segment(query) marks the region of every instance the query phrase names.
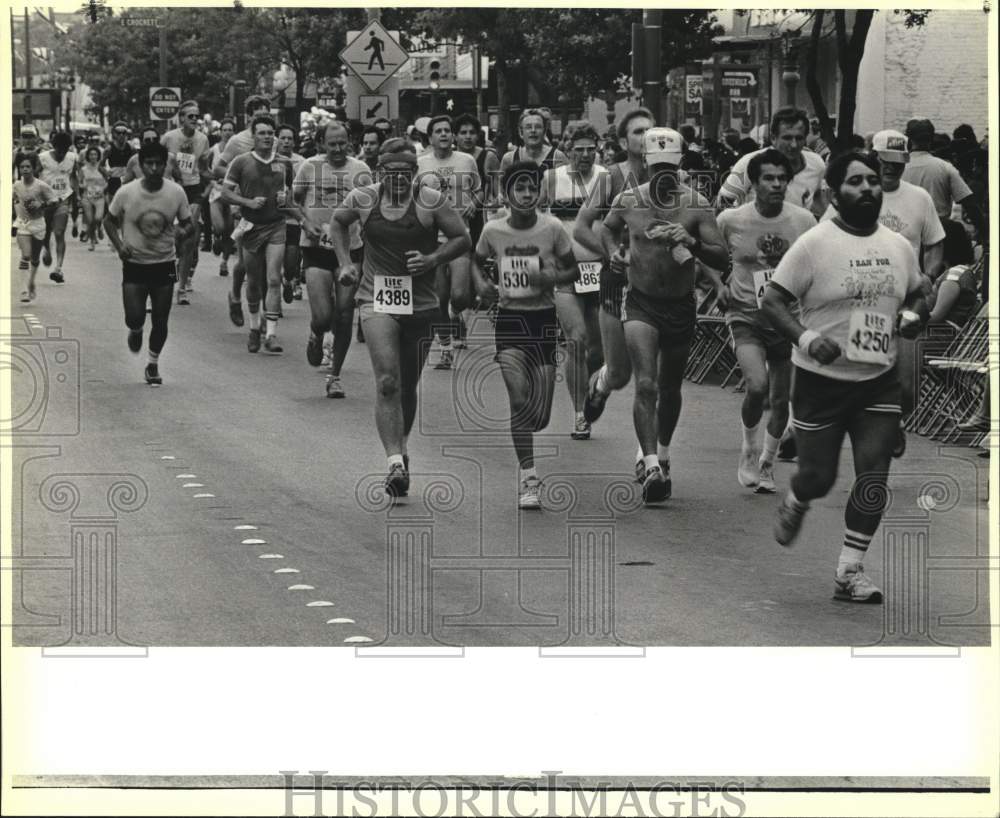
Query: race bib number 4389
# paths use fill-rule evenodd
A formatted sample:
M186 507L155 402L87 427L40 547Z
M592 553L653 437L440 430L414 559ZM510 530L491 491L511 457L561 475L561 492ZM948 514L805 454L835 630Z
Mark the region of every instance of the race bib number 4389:
M510 299L529 298L538 294L538 290L529 283L529 279L537 276L540 270L540 260L538 256L504 256L499 259L500 284L503 294Z
M579 280L574 283L575 292L580 294L599 291L600 287L600 279L601 263L593 261L591 262L578 262L579 276Z
M413 301L412 278L408 276L388 276L376 274L374 278L373 303L374 312L401 315L413 315Z
M879 312L863 310L853 310L850 318L846 356L850 361L888 366L890 363L890 353L893 328L890 316Z

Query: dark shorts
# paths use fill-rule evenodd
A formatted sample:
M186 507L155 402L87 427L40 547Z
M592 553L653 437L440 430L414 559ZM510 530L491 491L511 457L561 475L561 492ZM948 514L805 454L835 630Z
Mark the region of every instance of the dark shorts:
M622 322L641 321L656 329L660 336L660 342L678 346L688 343L692 340L696 324L696 304L693 291L679 298L653 298L630 286L626 292L621 311Z
M626 281L625 277L615 276L605 269L601 273L599 294L601 307L603 310L620 321Z
M411 315L397 315L374 312L374 305L370 301L357 303L357 308L362 325L388 320L395 321L399 327L399 355L420 354L423 361L433 342L436 326L440 321L440 309L428 309L416 311ZM370 331L366 328L364 331L367 337Z
M189 185L184 185L183 188L189 204L199 204L200 206L204 193L204 184L199 182L200 183Z
M123 264L123 284L137 284L144 285L152 289L161 287L172 286L176 283L176 261L172 261L150 264L140 264L126 260Z
M339 263L335 251L325 247L308 246L301 248L303 268L317 268L333 272L339 269ZM363 248L350 250L350 257L353 263L360 266L363 260Z
M109 197L113 197L114 195L121 186L122 181L120 177L110 177L107 181L107 186L106 191Z
M901 415L901 387L895 367L876 378L860 381L846 381L829 378L795 366L792 371L791 402L793 414L793 425L797 432L822 431L838 427L845 429L851 425L865 413L875 413L891 415L897 418Z
M729 326L734 346L747 345L753 345L762 348L767 361L778 363L790 360L792 346L790 342L773 329L762 327L758 323L749 321L731 321Z
M276 221L271 223L256 225L243 234L241 241L243 249L255 253L259 253L263 251L266 245L285 245L285 221Z
M286 222L285 231L285 242L286 246L299 246L301 234L301 227L297 224L291 224Z
M514 349L523 350L536 365L556 365L558 326L557 314L554 308L535 310L515 310L500 308L497 312L495 323L495 341L498 354L506 349Z

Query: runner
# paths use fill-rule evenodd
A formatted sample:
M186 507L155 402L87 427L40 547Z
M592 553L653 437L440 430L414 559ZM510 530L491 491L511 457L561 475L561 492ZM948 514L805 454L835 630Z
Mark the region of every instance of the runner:
M451 117L442 115L431 118L427 126L430 140L430 148L418 157L418 183L422 186L430 186L444 193L453 209L458 213L467 226L475 212L478 199L479 174L475 159L466 153L455 151ZM459 317L472 303L470 268L471 255L465 254L452 259L449 264L441 266L436 272L436 289L439 299L442 321L438 328L440 343L440 358L434 369L449 370L453 363L451 337L460 337ZM438 240L446 240L442 234Z
M121 178L121 185L143 177L143 171L137 151L129 159ZM175 155L168 151L166 170L164 177L180 184L181 178ZM152 142L160 142L160 136L156 127L151 124L144 127L140 133L140 146Z
M106 149L102 162L102 166L106 171L108 182L106 193L108 204L121 186L126 167L134 152L133 148L127 143L128 129L126 123L120 120L112 125L112 144Z
M188 305L191 290L190 280L198 253L199 220L204 187L210 176L208 163L210 146L206 135L195 127L201 116L198 101L188 100L182 103L178 111L179 127L164 133L160 141L175 156L181 182L190 205L191 217L195 230L192 236L184 239L178 250L178 276L177 305Z
M647 182L649 177L643 155L643 136L655 124L651 114L646 108L636 108L626 113L616 127L619 141L627 156L626 160L610 168L608 176L600 178L593 197L581 207L574 226L573 239L591 253L600 253L605 262L602 266L600 295L601 307L598 316L604 363L590 378L583 408L585 420L592 425L600 417L611 392L625 387L631 378L632 371L621 318L621 307L624 296L627 243L627 232L621 245L608 260L599 232L603 230L602 220L617 196L624 190L636 187ZM640 446L636 458L637 478L644 479L645 469Z
M281 297L281 267L284 255L286 213L299 214L297 206L289 202L287 196L293 180L291 161L274 151L275 123L271 115L258 115L251 122L251 131L254 136L253 152L239 155L229 164L223 186L222 200L240 206L242 218L234 233L240 234L241 252L247 275L247 299L250 316L248 351L255 354L261 348L260 303L266 287L265 317L266 325L264 348L268 354L279 354L283 352L276 333Z
M745 386L745 393L741 411L742 442L737 474L740 484L761 493L775 493L773 466L781 437L787 425L791 369L791 344L773 329L760 310L766 284L779 261L799 237L817 223L810 211L784 200L792 169L788 156L772 148L755 155L748 164L747 173L753 185L753 201L724 211L717 218L719 229L729 248L732 267L726 298L722 301ZM763 450L757 438L765 402L770 404L770 415L765 429Z
M529 108L521 113L518 123L518 129L523 145L505 153L500 164L501 173L513 164L524 160L531 161L546 170L568 163L566 155L545 141L549 123L547 115L541 109Z
M484 227L476 249L473 273L480 296L488 301L500 300L495 325L497 356L509 398L511 435L519 466L520 488L518 506L522 509L540 509L540 484L534 462L533 435L548 426L554 389L558 326L555 306L554 287L577 278L577 268L567 230L555 217L538 212L543 171L535 162L519 161L509 166L502 176L501 184L509 214L506 218L490 220ZM482 270L492 260L498 273L498 282L488 281Z
M906 239L877 222L882 201L878 161L872 156L847 153L831 161L825 178L839 215L803 235L783 257L765 293L762 310L775 328L795 344L792 401L798 448L798 464L788 494L779 508L773 536L781 545L793 545L811 501L826 496L835 482L844 434L850 435L856 476L845 510L845 535L835 578L835 598L857 602L882 602L882 593L864 573L862 561L880 521L888 494L886 485L900 412L900 386L896 371L896 334L914 338L927 319L916 255ZM801 307L801 322L794 317L789 306L796 299Z
M303 208L302 254L311 316L309 337L306 349L307 359L311 366L321 366L323 358L323 340L326 333L332 331L334 336L331 360L331 372L326 383L326 395L330 398L345 398L340 378L342 367L351 343L357 282L343 285L337 278L338 264L328 230L333 211L341 205L352 189L373 183L372 174L365 162L347 156L348 132L340 122L333 121L317 129L316 140L325 152L303 162L296 175L293 186L295 202ZM350 253L352 264L362 265L361 223L355 222L350 227Z
M78 231L78 220L81 208L80 197L76 191L70 200L70 215L69 224L71 227L71 234L74 239L79 235L82 242L87 241L87 236L85 231ZM77 134L73 139L73 151L77 157L77 171L79 170L79 166L82 162L87 143L86 137L82 134Z
M215 177L215 169L219 159L235 130L235 121L225 117L221 122L219 131L220 139L210 150L209 164L212 171L212 178L208 187L208 200L214 238L212 248L214 253L221 256L219 275L225 277L229 275L228 260L234 250L231 235L233 231L233 208L221 200L221 181Z
M822 215L825 205L821 191L825 163L818 153L803 150L809 130L809 119L805 111L790 106L774 112L769 132L772 146L787 156L790 161L794 174L788 185L785 196L787 201L810 210L818 218ZM717 196L717 208L722 209L744 203L753 195L753 187L747 174L749 161L758 150L743 155L732 167Z
M470 114L462 114L453 121L456 129L456 142L458 150L475 158L479 182L476 206L469 223L470 234L475 247L481 232L489 209L494 205L496 197L496 184L498 180L500 161L493 149L479 146L482 130L482 126L478 119Z
M300 267L301 263L300 246L301 228L297 219L289 214L286 218L285 248L282 269L282 300L289 305L296 297L301 301L301 278ZM277 151L279 155L287 157L292 162L293 178L306 158L295 152L296 131L290 124L283 124L277 127ZM279 303L279 314L281 309Z
M147 383L157 387L163 382L157 364L168 334L168 322L176 276L176 252L175 219L186 238L194 234L187 196L182 186L164 178L168 157L168 149L157 141L143 143L138 155L142 168L142 178L123 185L113 198L105 218L107 234L123 263L123 300L126 323L129 329L128 346L135 355L141 351L147 301L151 304L151 330L148 347L148 359L144 374Z
M588 440L592 428L583 411L589 380L604 363L599 319L600 305L600 283L603 255L571 240L573 254L577 262L579 274L575 281L557 284L555 292L555 302L558 318L569 347L569 356L565 368L566 381L575 412L572 439ZM571 162L545 174L543 181L542 204L549 206L552 214L560 220L568 236L572 238L575 220L580 209L591 197L609 172L595 163L600 137L588 122L573 129L567 140Z
M12 185L15 220L16 239L21 255L19 265L22 275L21 303L28 303L36 298L35 280L40 256L47 237L46 209L57 207L61 201L57 193L47 184L36 177L41 167L36 153L23 151L16 154L15 163L20 178Z
M906 238L922 265L924 293L928 297L933 291L933 286L944 270L944 258L943 253L945 232L930 195L926 190L903 179L910 156L905 135L896 131L884 130L873 135L873 150L879 162L882 202L879 218L881 224ZM915 387L922 362L917 360L916 342L900 338L897 342L897 368L902 390L902 411L893 457L901 457L905 451L906 439L901 421L911 414L915 406ZM837 210L831 204L822 218L828 221L836 216Z
M105 196L107 185L106 173L101 166L102 155L99 147L92 146L85 149L82 165L79 170L79 181L85 233L89 239L89 251L95 251L100 225L103 220L105 208Z
M380 131L373 125L366 125L362 133L361 152L361 158L373 172L377 166L379 148L382 142Z
M66 246L65 234L70 211L70 199L77 193L77 154L70 150L72 139L69 133L57 132L51 136L52 149L39 154L41 171L39 178L55 191L60 200L59 204L54 208L45 210L48 233L55 236L56 250L56 265L49 275L50 279L59 284L65 283L65 278L62 268L65 256ZM43 249L43 259L48 265L50 256L48 241Z
M628 227L631 244L628 283L621 311L626 341L636 381L633 416L645 468L643 495L646 504L668 499L672 493L669 447L681 408L681 385L695 326L695 257L710 268L724 268L729 257L708 201L677 180L683 142L679 133L668 128L650 128L643 137L650 182L619 194L603 224L608 229L602 233L606 258L614 254L620 245L623 228Z
M410 479L407 440L416 416L418 383L440 311L434 284L434 269L469 251L470 240L465 225L441 192L421 188L421 196L415 196L416 155L406 139L390 138L381 145L379 159L380 182L351 191L331 219L331 236L339 265L338 283L348 287L358 280L358 269L350 257L349 225L360 220L364 253L363 272L357 298L376 381L375 417L378 434L388 457L387 493L396 497L407 495ZM437 237L443 231L447 241L439 247Z

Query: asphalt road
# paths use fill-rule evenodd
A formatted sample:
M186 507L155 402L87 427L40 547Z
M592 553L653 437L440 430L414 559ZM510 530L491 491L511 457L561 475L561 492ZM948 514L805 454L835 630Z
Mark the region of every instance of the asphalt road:
M366 346L354 344L343 372L347 400L326 399L323 374L305 362L308 304L287 305L278 332L286 351L280 358L246 353L246 331L230 324L216 257L202 253L191 306L172 308L169 338L160 362L164 386L150 389L141 379L145 358L128 352L120 296L120 264L106 244L93 253L71 239L64 287L51 284L40 271L37 301L21 306L13 284L9 324L14 398L14 567L19 569L14 604L15 639L18 644L239 645L598 645L785 645L928 646L988 644L986 464L971 450L910 437L907 455L893 464L891 506L872 546L866 570L887 594L884 606L851 605L831 599L851 469L848 451L832 494L814 504L799 542L789 551L775 544L770 534L777 496L756 496L736 483L740 395L713 385L686 384L681 422L672 447L674 497L661 508L640 508L630 478L634 450L629 389L613 397L590 442L571 441L572 411L564 383L558 384L552 423L538 441L547 510L521 513L516 509L516 465L503 420L508 405L487 337L476 332L451 373L425 369L417 425L410 444L414 485L409 500L389 509L378 486L386 465L373 423L373 384ZM778 464L777 483L784 489L794 466Z

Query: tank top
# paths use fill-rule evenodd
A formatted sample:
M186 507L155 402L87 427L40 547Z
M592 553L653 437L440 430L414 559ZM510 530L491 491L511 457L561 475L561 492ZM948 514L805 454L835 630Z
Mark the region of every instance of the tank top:
M387 219L382 212L382 198L380 188L378 204L371 212L362 228L362 238L365 249L363 264L363 275L357 296L358 303L372 303L374 295L374 275L412 278L413 300L413 311L438 310L439 305L434 285L435 277L433 269L414 278L407 270L407 251L417 250L426 255L435 251L438 246L436 227L427 228L418 220L415 200L412 196L408 206L402 217L397 220Z
M102 197L107 186L107 182L104 176L98 168L86 164L81 167L81 178L87 198L98 198Z
M77 161L77 154L72 151L68 151L61 161L57 162L52 151L47 151L39 155L41 167L41 180L47 183L56 193L60 199L68 199L72 194L72 187L70 183L70 175Z
M576 217L580 209L586 202L602 176L609 172L600 165L594 165L590 180L586 183L570 175L572 168L568 165L563 165L554 169L555 189L550 208L551 213L559 219L571 240L574 254L578 261L599 260L600 256L595 254L571 238Z
M556 147L552 146L547 154L539 164L539 166L545 170L551 170L554 166L554 155L556 151ZM522 160L520 153L520 146L515 151L513 159L514 162L523 161L534 161L526 156L524 160Z

